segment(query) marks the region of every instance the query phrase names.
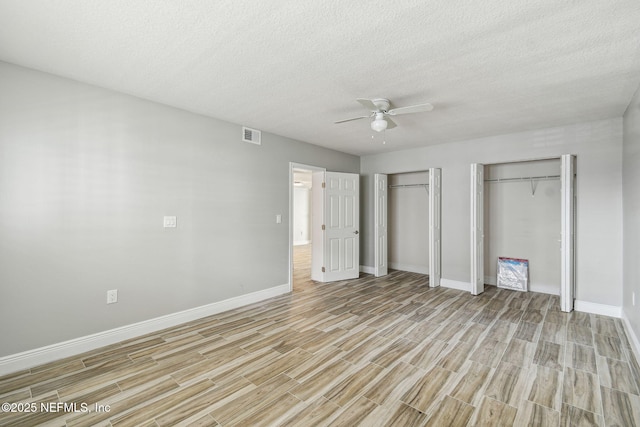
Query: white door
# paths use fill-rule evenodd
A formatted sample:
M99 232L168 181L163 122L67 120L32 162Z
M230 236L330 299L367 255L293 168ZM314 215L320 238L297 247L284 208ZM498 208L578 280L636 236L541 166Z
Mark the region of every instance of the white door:
M374 226L374 237L375 241L374 248L375 265L373 274L377 277L388 275L388 264L387 247L388 243L387 236L387 230L388 188L388 180L386 174L374 174L374 198L375 202L374 215L375 228Z
M481 164L471 164L471 224L470 228L471 234L471 293L476 296L484 291L484 249L483 210L484 193L483 189L484 181L484 166Z
M325 172L324 211L324 282L359 278L359 174Z
M573 311L574 303L575 269L575 252L574 248L575 242L575 155L562 155L561 158L561 310L565 312Z
M440 286L441 272L441 169L437 168L429 168L429 229L430 233L429 238L429 283L430 287L435 287Z

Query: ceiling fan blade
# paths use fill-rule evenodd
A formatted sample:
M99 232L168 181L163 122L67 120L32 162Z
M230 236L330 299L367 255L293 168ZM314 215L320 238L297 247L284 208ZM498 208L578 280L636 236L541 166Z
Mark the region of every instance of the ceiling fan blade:
M368 99L361 98L357 98L357 101L366 108L371 111L379 111L379 107L375 105L372 100Z
M345 122L362 119L371 117L369 116L360 116L362 117L357 117L341 120L334 122L334 124L344 123Z
M388 113L390 115L397 115L422 112L427 112L433 110L433 105L429 103L425 103L423 104L419 104L411 106L396 108L389 110Z
M397 125L391 118L387 116L385 119L387 122L387 129L391 129L396 127Z

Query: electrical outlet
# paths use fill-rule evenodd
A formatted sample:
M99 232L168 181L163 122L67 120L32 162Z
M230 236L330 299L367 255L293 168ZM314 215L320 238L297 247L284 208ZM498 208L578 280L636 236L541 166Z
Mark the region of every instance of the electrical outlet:
M177 217L175 216L164 216L163 220L163 224L164 228L176 228L177 226Z
M107 304L110 304L117 303L118 298L117 289L113 290L108 290L107 293Z
M276 217L276 223L279 224L282 222L282 216L281 214L277 214Z

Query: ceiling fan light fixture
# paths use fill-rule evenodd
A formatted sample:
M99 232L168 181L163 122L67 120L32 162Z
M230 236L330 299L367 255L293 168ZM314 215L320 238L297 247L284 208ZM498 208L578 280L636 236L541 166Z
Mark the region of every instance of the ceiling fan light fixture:
M386 129L388 125L387 121L382 117L382 114L377 114L375 119L371 122L371 129L377 132L380 132Z

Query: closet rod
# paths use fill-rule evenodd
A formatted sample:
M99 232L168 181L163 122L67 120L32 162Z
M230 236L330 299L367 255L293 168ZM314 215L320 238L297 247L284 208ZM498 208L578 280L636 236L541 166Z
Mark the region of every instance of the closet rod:
M561 175L548 175L546 176L523 177L509 178L501 178L489 179L485 179L485 182L498 182L521 181L541 180L554 179L559 179Z
M389 185L389 188L403 188L422 187L427 187L430 185L428 184L397 184L393 185Z

